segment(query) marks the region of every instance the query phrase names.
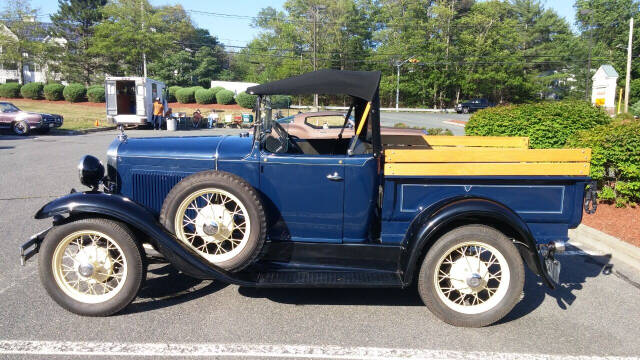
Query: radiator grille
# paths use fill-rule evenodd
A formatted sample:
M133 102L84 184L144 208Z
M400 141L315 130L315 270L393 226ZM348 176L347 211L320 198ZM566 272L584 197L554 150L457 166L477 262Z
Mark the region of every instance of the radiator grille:
M132 172L133 198L134 201L147 207L152 210L157 214L159 214L164 200L169 192L180 180L189 175L189 173L175 172L140 170L136 170Z

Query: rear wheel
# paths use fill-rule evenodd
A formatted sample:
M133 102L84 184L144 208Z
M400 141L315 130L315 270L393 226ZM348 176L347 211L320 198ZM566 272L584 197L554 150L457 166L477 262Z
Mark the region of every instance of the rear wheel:
M480 327L494 323L509 313L520 299L524 283L524 267L518 251L511 241L499 231L485 225L469 225L452 230L437 240L425 257L419 274L418 287L420 295L429 309L442 320L455 326Z
M49 294L60 306L74 313L89 316L105 316L118 312L129 304L135 297L145 277L145 271L142 258L143 251L126 225L115 221L95 218L80 220L54 227L46 236L42 244L39 256L39 269L41 281Z

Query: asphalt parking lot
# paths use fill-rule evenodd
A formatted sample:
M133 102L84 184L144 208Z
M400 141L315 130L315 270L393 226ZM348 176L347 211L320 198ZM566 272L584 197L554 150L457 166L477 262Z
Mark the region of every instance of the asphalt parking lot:
M48 227L49 220L33 220L33 215L44 203L75 188L82 189L77 179L77 162L83 154L91 154L105 160L107 145L116 137L116 130L77 136L0 136L0 357L50 357L67 358L73 355L114 355L131 356L145 349L155 357L211 355L245 358L259 357L368 359L421 357L426 358L566 358L570 356L638 356L640 352L640 275L621 263L611 262L610 256L583 247L579 239L572 239L575 247L560 259L562 263L561 286L555 290L546 289L532 274L527 275L524 298L501 323L481 329L456 328L441 322L423 306L415 290L327 289L251 289L188 278L167 265L154 265L138 298L120 314L105 318L81 317L64 311L49 298L39 281L36 260L23 267L19 265L18 248L30 235ZM129 136L163 136L167 133L141 130L129 132ZM180 132L176 135L219 134L225 130Z

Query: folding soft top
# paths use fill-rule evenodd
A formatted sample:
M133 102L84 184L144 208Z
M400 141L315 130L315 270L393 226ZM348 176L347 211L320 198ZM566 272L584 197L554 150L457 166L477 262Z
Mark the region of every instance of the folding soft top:
M285 95L324 94L331 95L345 94L371 102L375 97L380 81L381 73L377 71L350 71L325 69L304 74L264 84L247 88L247 93L258 95Z

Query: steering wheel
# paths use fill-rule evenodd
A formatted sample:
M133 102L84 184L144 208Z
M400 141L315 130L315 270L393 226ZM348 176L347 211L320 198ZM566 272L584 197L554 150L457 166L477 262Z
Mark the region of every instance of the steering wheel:
M292 141L290 136L282 126L280 123L273 121L273 129L279 137L277 139L279 144L273 152L276 153L288 153L290 144L294 150L299 153L302 153L302 151L298 145L293 141Z

